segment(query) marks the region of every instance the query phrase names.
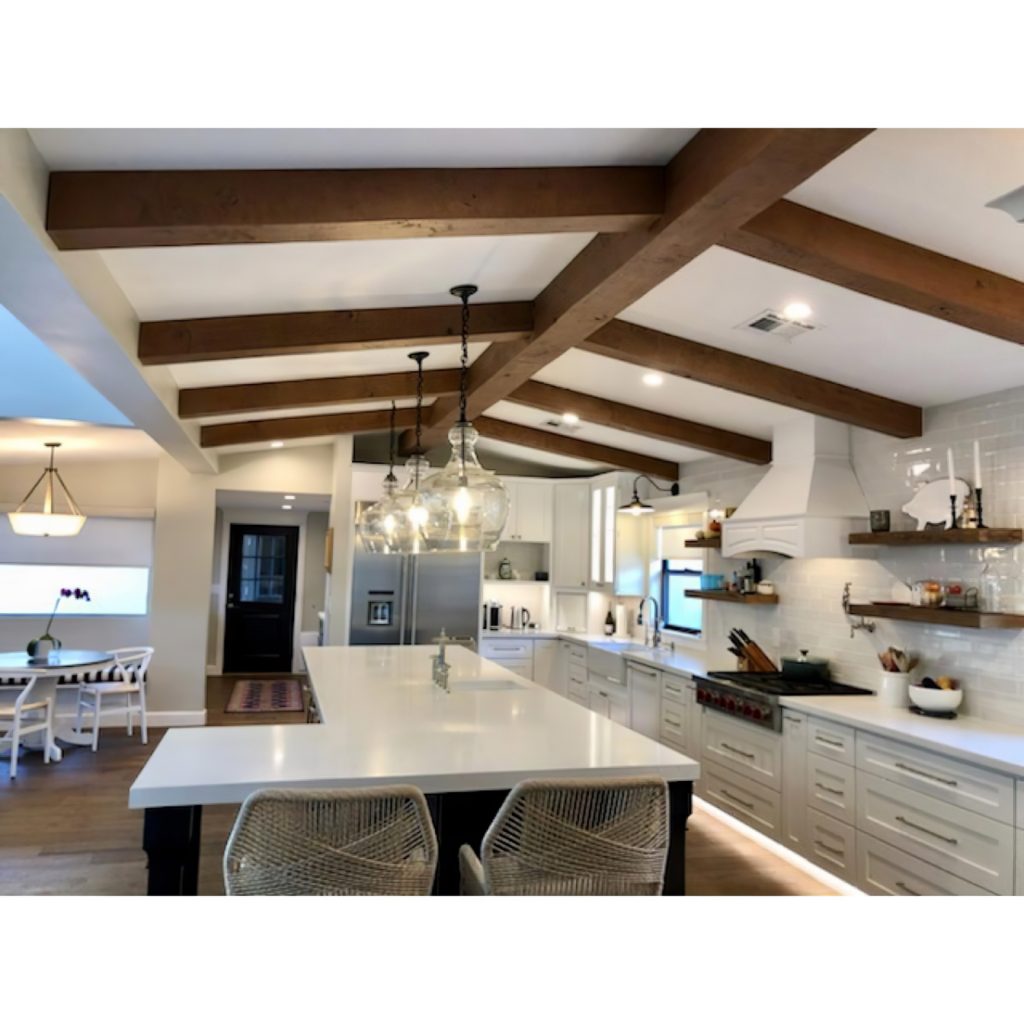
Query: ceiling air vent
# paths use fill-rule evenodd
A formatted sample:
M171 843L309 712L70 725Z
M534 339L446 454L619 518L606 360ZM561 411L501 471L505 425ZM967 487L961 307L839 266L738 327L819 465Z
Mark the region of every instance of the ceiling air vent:
M770 334L774 337L783 339L788 341L800 335L816 329L812 324L786 318L780 313L770 310L765 310L738 325L737 329L746 329L762 334Z

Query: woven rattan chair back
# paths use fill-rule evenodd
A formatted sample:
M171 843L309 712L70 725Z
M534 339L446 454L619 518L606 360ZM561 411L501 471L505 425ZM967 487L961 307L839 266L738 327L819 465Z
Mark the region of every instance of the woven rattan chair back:
M429 895L437 864L437 841L423 794L411 785L351 790L264 790L251 794L243 804L224 851L225 890L230 895Z
M668 804L666 783L656 776L593 781L593 780L526 781L513 788L482 841L482 862L487 892L492 895L660 895L663 884L668 842Z

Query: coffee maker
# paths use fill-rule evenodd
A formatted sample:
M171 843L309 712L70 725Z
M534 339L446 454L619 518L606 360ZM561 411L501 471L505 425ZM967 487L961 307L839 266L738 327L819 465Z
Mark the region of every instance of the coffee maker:
M483 612L482 629L486 631L494 631L502 629L501 617L503 606L500 602L488 601L483 604Z

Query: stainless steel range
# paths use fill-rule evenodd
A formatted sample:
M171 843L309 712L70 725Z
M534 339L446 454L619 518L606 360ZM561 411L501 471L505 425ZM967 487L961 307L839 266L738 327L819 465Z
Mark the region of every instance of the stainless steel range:
M828 680L814 679L789 680L781 672L710 672L707 677L695 677L697 702L719 712L741 718L755 725L782 732L781 697L871 694L870 690Z

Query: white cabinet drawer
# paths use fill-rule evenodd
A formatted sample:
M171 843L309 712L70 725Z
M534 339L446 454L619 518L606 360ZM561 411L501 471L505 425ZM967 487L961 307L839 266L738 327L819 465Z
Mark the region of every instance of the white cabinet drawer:
M807 750L852 766L855 762L855 730L848 726L811 717L808 722L808 733Z
M705 757L730 768L751 779L776 790L781 788L781 734L742 722L734 718L709 710L702 718L703 726L702 750Z
M532 680L533 678L533 663L532 658L493 658L494 663L516 674Z
M777 791L749 780L731 770L708 763L703 763L701 770L704 791L702 795L717 806L754 828L773 838L781 839L781 798Z
M807 754L807 801L809 806L851 825L855 824L855 768L814 754Z
M575 661L585 666L587 658L587 650L585 646L569 641L563 641L562 645L569 660L570 664Z
M998 894L1009 895L1013 892L1014 828L865 772L857 772L857 828L932 864Z
M660 740L669 746L682 752L687 752L687 733L686 710L684 706L675 702L663 700L661 707L660 728L659 727Z
M572 700L580 704L585 707L589 707L589 694L585 679L581 680L574 679L570 674L567 690L567 696Z
M532 660L533 650L533 640L487 638L482 638L480 642L480 655L493 660L506 660L516 658L528 658Z
M863 832L857 834L857 861L856 886L868 894L906 896L993 895L988 891L923 861Z
M664 673L662 677L662 691L663 695L666 699L681 702L685 700L687 686L689 681L680 676L668 673Z
M568 669L568 676L569 680L580 685L585 685L587 681L587 671L585 665L570 662Z
M1016 877L1015 894L1019 896L1024 896L1024 830L1016 830Z
M857 767L859 771L872 773L959 807L982 814L1009 825L1013 823L1014 781L1011 777L893 740L859 731L857 742Z
M810 860L837 876L852 883L855 877L856 833L853 827L809 807L806 822L808 840L806 846L806 854Z

